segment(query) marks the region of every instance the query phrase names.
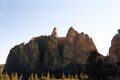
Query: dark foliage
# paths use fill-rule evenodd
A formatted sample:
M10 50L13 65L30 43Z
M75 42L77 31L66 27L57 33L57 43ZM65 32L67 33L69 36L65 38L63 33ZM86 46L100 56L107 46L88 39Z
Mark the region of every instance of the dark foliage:
M105 59L98 58L99 55L98 54L97 56L98 52L94 51L92 52L91 52L89 57L88 60L87 68L87 72L89 75L91 80L109 80L108 77L113 77L117 75L117 67L115 65L106 63L104 60Z

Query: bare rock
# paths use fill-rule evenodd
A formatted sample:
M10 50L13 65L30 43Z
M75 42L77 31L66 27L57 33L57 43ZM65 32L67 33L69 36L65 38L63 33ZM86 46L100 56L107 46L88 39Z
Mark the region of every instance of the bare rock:
M66 37L66 42L64 46L64 51L63 55L64 65L66 65L70 63L74 63L78 64L82 63L86 63L89 55L90 51L97 51L97 50L91 38L90 39L88 35L83 33L84 32L80 33L79 33L72 28L70 28Z
M120 28L118 31L118 35L117 33L113 38L111 42L111 46L109 50L110 60L110 62L115 63L119 61L120 61Z
M60 54L58 47L58 42L57 38L58 40L57 35L56 28L54 28L53 32L48 41L48 43L47 48L45 52L45 55L44 60L46 65L47 63L48 68L54 70L56 69L54 68L57 68L61 66L62 64L62 62Z
M57 37L57 30L56 26L53 30L51 37L52 36Z

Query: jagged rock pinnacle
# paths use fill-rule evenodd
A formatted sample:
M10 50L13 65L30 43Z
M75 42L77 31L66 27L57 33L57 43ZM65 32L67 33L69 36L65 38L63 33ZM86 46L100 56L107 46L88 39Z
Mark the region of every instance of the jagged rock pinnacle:
M68 31L67 36L68 37L74 36L76 31L71 27L70 27Z
M72 27L70 27L68 31L68 33L71 32L75 32L75 29Z
M55 26L52 33L52 36L57 37L57 28Z
M75 36L77 32L78 31L75 31L73 27L70 27L66 36L66 37L70 43L71 42L73 41Z

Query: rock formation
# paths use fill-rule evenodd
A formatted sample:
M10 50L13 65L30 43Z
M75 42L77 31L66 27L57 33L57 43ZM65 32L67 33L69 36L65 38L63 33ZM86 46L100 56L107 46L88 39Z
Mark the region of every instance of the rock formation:
M119 28L118 32L113 38L111 42L111 46L109 50L110 61L111 63L115 63L119 61L120 61L120 30Z
M26 44L22 43L19 45L17 45L11 49L6 61L5 67L4 68L4 72L6 72L7 71L10 75L12 72L25 73L35 72L38 73L44 73L48 71L54 72L58 71L57 72L63 71L75 65L69 66L71 64L81 65L79 64L86 64L87 62L87 60L91 51L97 51L97 50L92 40L88 35L83 33L79 33L76 31L71 27L68 31L66 37L58 37L57 35L56 28L55 28L50 36L42 36L33 38L27 43ZM77 67L79 68L78 65ZM117 35L119 35L118 33Z
M71 27L68 32L66 38L66 42L64 46L63 55L64 65L66 65L70 63L76 63L77 64L82 63L86 63L87 61L87 59L89 55L90 51L97 51L97 50L91 38L90 39L88 35L83 33L84 32L80 33L79 33L76 31Z

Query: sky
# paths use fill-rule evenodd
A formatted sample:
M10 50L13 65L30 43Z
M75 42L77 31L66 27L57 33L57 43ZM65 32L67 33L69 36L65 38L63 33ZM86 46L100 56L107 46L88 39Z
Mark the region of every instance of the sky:
M66 36L66 34L68 30L71 26L80 33L81 32L83 32L89 35L93 40L99 52L104 55L107 55L111 44L111 40L116 33L117 35L117 31L120 27L120 0L0 0L0 63L4 64L11 48L15 47L14 46L23 42L28 42L32 37L36 37L42 35L50 35L54 27L57 27L58 35L59 36Z

